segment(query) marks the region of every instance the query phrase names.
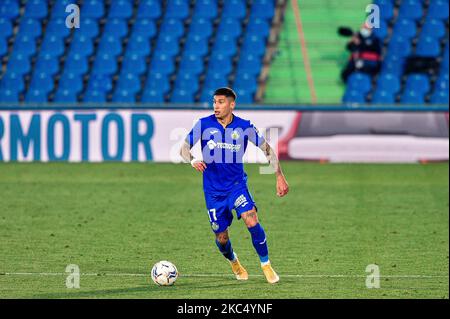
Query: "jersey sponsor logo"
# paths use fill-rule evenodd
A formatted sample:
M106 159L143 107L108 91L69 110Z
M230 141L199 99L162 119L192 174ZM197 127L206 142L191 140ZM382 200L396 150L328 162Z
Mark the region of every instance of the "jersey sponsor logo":
M235 204L234 202L235 207L238 207L242 205L242 207L245 207L248 203L247 198L243 194L241 195L236 199Z
M229 150L233 152L237 152L240 150L241 146L240 144L234 144L219 142L217 143L212 140L208 141L207 145L210 150L212 150L217 147L219 149L224 149Z
M234 141L235 140L239 139L240 135L238 131L236 130L235 130L231 133L231 137Z
M208 148L211 150L212 150L218 145L212 140L210 140L207 144Z

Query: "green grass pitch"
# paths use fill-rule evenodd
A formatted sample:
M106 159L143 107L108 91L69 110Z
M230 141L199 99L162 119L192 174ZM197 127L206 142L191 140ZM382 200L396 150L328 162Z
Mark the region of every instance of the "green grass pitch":
M271 261L281 278L277 285L266 284L245 225L235 218L229 232L234 248L250 275L248 282L235 281L228 264L215 247L201 188L201 176L187 165L163 164L0 164L0 298L449 298L449 248L448 163L427 165L367 165L324 164L284 162L283 166L290 186L290 194L281 200L275 196L275 176L258 174L260 165L246 165L250 189L258 205L260 221L267 231ZM158 260L169 260L176 264L181 275L173 287L159 287L151 282L150 269ZM66 267L69 263L78 265L82 274L79 289L66 289ZM378 265L380 272L380 289L366 288L366 267L369 263Z

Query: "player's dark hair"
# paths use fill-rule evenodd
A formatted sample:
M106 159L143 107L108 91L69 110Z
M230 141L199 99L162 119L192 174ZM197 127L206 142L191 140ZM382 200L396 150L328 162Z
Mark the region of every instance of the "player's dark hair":
M226 87L223 87L218 89L214 92L214 96L219 95L227 97L230 97L234 99L232 100L236 100L237 96L235 92L230 88Z

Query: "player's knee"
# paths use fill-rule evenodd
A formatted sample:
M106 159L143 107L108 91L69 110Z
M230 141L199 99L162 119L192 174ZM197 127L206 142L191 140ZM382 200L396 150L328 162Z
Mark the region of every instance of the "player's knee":
M223 232L216 234L216 240L222 245L226 245L229 239L228 233L226 232Z
M247 228L250 228L256 226L259 222L256 210L254 209L252 210L244 213L240 216L243 218L245 225L246 223Z

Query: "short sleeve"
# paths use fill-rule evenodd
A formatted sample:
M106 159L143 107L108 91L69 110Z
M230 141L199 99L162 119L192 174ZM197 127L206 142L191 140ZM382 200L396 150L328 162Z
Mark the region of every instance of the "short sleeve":
M191 148L200 140L201 136L201 122L200 120L196 122L196 123L186 138L186 142L189 143L189 144Z
M250 141L258 147L259 147L264 144L265 140L265 139L258 129L254 126L252 122L250 122L249 125L249 132L248 136Z

